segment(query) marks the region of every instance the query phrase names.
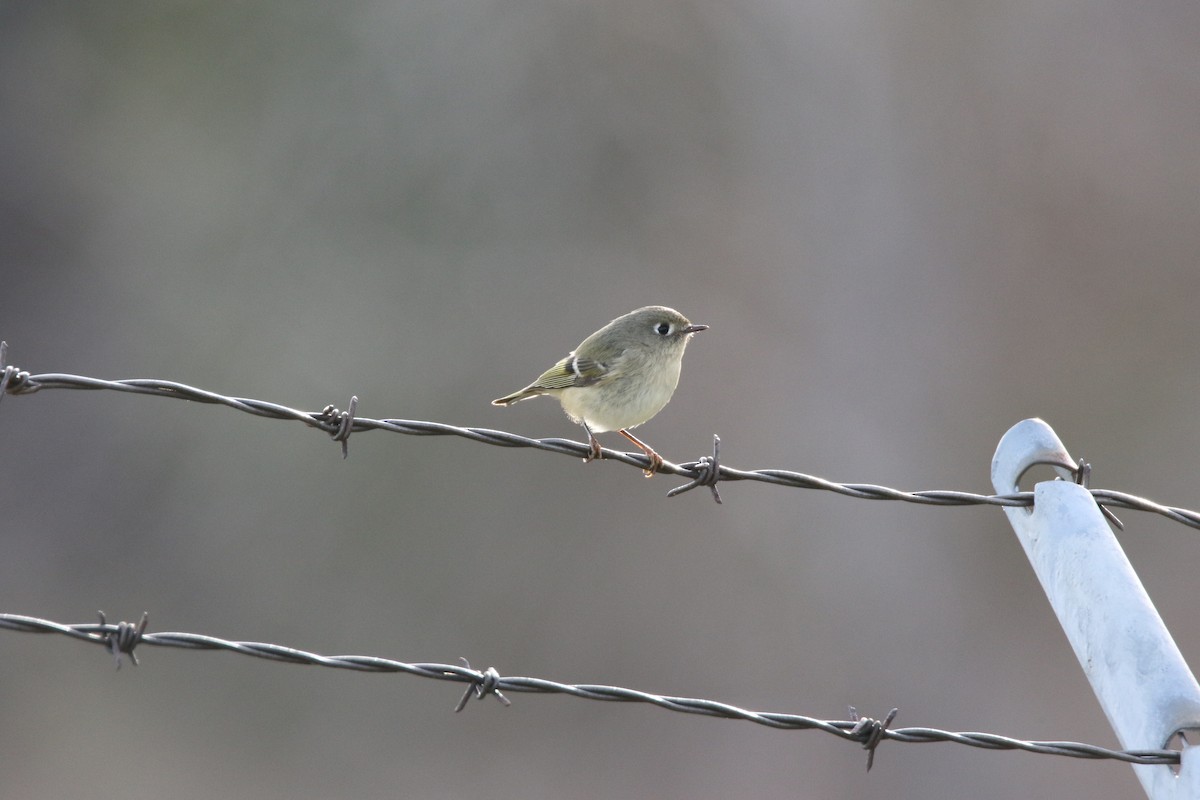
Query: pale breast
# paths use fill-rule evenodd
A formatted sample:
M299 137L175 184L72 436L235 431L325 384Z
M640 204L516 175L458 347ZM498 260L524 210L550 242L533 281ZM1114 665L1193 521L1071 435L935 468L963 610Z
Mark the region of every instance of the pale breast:
M576 422L585 422L594 433L633 428L646 422L654 416L669 402L678 383L680 372L680 360L676 358L666 363L659 363L639 374L624 374L588 387L564 389L559 398L565 412Z

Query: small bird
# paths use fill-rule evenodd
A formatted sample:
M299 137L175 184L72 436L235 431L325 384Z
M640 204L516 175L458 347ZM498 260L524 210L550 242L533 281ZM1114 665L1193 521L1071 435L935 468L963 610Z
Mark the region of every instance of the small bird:
M573 351L523 389L492 401L492 405L505 406L542 394L556 397L569 417L587 431L591 450L585 461L601 457L601 446L594 434L615 430L639 447L649 459L649 466L643 472L649 478L663 465L663 458L628 431L654 417L669 402L678 383L684 351L693 334L708 329L708 325L694 324L676 310L662 306L646 306L619 317L588 337Z

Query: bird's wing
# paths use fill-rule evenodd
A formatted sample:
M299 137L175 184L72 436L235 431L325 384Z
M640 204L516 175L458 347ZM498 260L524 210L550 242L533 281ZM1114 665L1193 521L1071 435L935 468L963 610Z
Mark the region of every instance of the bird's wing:
M550 390L583 387L593 385L613 374L612 365L585 358L581 358L572 354L567 356L541 375L529 388L552 389Z

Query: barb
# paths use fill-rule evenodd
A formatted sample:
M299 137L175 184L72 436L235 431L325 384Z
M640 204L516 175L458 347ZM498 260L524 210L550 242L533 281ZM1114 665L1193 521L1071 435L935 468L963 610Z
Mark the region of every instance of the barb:
M686 484L672 489L667 492L667 498L673 497L700 486L708 486L716 503L723 504L717 485L720 479L720 465L719 461L720 437L714 433L713 440L713 456L705 456L695 462L690 463L682 466L695 470L697 474L693 480Z
M588 444L560 438L536 439L494 429L458 426L427 421L357 417L329 406L319 412L302 411L266 401L225 396L179 383L154 379L106 380L62 373L32 374L7 365L0 380L0 394L25 395L48 389L105 390L172 398L226 406L252 415L274 419L297 421L331 435L345 447L350 433L377 430L416 436L455 436L494 446L535 449L583 458L591 452ZM657 473L686 477L691 483L686 488L708 484L715 491L717 482L751 481L795 488L827 491L858 499L895 501L934 506L960 506L981 505L1023 507L1033 506L1033 492L1020 492L1007 495L985 495L967 492L939 490L909 492L872 484L840 483L797 472L776 469L740 470L715 463L718 452L715 444L713 456L682 464L665 462ZM1177 522L1200 530L1200 512L1158 504L1147 499L1117 491L1088 488L1099 504L1155 513ZM646 469L650 460L642 453L629 453L603 448L602 458Z
M0 341L0 401L6 393L16 393L28 380L30 374L20 371L15 367L7 364L8 345L6 341Z
M857 735L857 739L862 742L863 748L868 751L867 772L871 770L874 761L876 749L882 740L889 726L894 720L898 712L899 708L892 708L886 718L882 721L860 716L855 706L849 706L849 713L851 720L855 722L855 728L851 730L851 734Z
M352 432L358 403L358 396L351 396L347 411L341 411L331 404L326 406L320 413L316 415L318 420L324 424L331 424L336 425L336 429L330 432L331 438L341 444L343 459L348 458L348 441Z
M1090 490L1090 481L1092 470L1092 465L1081 458L1080 458L1076 467L1074 467L1075 480L1076 484ZM1097 500L1097 505L1103 516L1118 530L1124 531L1124 523L1102 503Z
M116 669L120 669L122 664L121 653L127 654L135 667L139 665L134 649L139 644L148 624L148 612L144 612L139 622L135 624L126 622L121 622L116 625L114 631L107 631L108 626L105 614L102 610L97 612L100 626L106 629L102 636L109 650L115 658Z
M461 712L472 697L480 699L489 694L494 695L503 706L508 707L512 704L498 689L502 678L494 667L491 667L479 674L480 680L469 684L455 709L455 713ZM459 657L466 669L471 670L469 661L464 657Z
M506 706L511 703L500 691L546 694L562 694L588 700L643 703L682 713L741 720L781 730L817 730L863 745L869 752L868 769L873 761L874 749L884 740L911 743L948 742L989 750L1011 750L1095 760L1106 759L1141 765L1180 764L1179 750L1146 750L1120 751L1089 744L1059 741L1028 741L989 733L944 731L927 727L889 729L895 710L882 722L861 717L853 710L851 720L824 720L790 713L752 711L712 700L661 695L632 689L596 684L567 684L539 678L501 676L494 667L481 672L464 665L429 663L407 663L379 657L355 655L325 656L277 644L233 641L200 634L177 632L139 633L140 645L198 650L223 650L272 661L368 672L404 673L420 677L468 684L466 691L455 710L461 710L472 696L480 698L492 693ZM0 614L0 629L29 633L55 633L107 647L112 636L120 636L123 626L103 623L64 624L23 615Z

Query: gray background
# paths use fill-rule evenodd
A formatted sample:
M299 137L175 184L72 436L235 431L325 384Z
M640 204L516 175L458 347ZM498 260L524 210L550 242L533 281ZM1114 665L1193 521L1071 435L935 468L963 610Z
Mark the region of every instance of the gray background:
M661 302L713 327L691 344L676 400L640 433L670 460L696 459L719 432L731 467L791 469L846 481L987 492L995 442L1018 419L1040 414L1095 468L1095 484L1198 508L1196 298L1200 285L1200 9L1193 2L478 2L414 4L5 3L0 6L0 332L20 368L110 378L157 377L310 409L360 396L360 414L502 428L532 436L581 436L550 400L490 408L616 314ZM347 462L321 433L213 407L109 393L47 392L0 405L0 609L66 621L151 614L152 627L410 660L494 664L502 673L611 684L829 718L901 708L898 724L1116 744L1000 510L917 508L751 484L726 485L720 508L702 492L665 500L677 478L643 479L634 468L437 438L356 435ZM521 695L508 710L489 700L455 716L456 685L270 664L227 655L144 649L141 668L115 671L106 653L59 638L3 633L0 740L4 797L238 798L951 797L1140 797L1129 766L944 746L885 745L869 775L861 749L820 733L783 732L640 707ZM1189 661L1200 663L1194 589L1200 534L1158 518L1127 511L1123 543Z

